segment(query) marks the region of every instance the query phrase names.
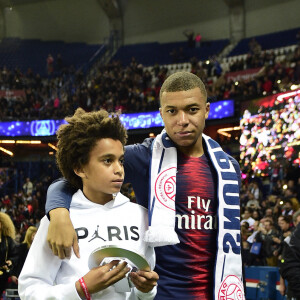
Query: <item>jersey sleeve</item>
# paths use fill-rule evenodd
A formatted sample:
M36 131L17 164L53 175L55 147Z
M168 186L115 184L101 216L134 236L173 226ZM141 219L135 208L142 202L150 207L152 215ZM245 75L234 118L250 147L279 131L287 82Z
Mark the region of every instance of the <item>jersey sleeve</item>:
M58 257L53 255L47 243L46 239L49 223L48 219L44 217L41 222L39 229L32 244L28 254L23 268L18 280L18 289L20 297L24 300L47 300L54 299L61 300L65 299L74 300L79 300L81 299L76 291L75 282L55 285L55 280L62 262Z
M125 183L129 182L131 183L138 177L142 174L147 175L146 173L149 166L150 159L151 153L150 149L152 142L153 139L145 139L143 143L141 144L137 144L125 146L125 157L124 161L125 175Z
M75 188L71 186L67 180L63 178L60 178L52 183L49 187L47 192L46 205L46 213L49 219L49 212L53 209L61 207L68 209L70 208L70 205L72 197L76 190Z
M125 178L124 183L131 183L132 186L135 193L136 199L139 204L147 208L148 206L149 179L149 171L151 156L151 149L152 139L146 139L142 144L130 145L125 147L125 161L124 159Z

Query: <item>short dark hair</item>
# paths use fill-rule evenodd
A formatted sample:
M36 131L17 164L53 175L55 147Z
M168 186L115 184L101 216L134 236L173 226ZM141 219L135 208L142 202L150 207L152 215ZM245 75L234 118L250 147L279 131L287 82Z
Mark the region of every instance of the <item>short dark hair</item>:
M56 154L56 162L62 174L71 184L77 188L82 188L82 180L79 176L75 174L74 170L79 169L88 163L89 157L91 151L99 140L105 138L110 138L114 140L119 140L123 146L126 144L127 138L126 130L117 115L110 116L107 111L103 110L92 112L86 112L82 109L78 108L73 116L64 118L68 123L60 126L57 132L58 144L57 143L58 150Z
M160 102L162 97L163 92L170 92L185 91L193 89L198 87L205 98L205 102L207 99L207 94L205 86L201 79L199 77L192 73L184 71L180 71L182 72L178 72L174 73L167 78L164 82L160 90Z
M292 216L288 215L284 215L286 216L283 216L282 220L283 218L283 222L284 221L289 224L290 224L292 220Z
M249 207L245 208L245 211L244 212L248 211L251 215L253 213L253 209Z
M269 219L266 219L265 222L269 222L270 226L273 226L274 224L273 220Z

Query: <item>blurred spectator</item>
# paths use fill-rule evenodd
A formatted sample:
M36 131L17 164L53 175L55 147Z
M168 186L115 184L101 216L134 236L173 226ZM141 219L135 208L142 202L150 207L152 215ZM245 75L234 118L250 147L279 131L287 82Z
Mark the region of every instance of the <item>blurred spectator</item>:
M260 214L260 210L256 209L254 211L253 209L252 217L255 221L259 221L261 218Z
M252 233L248 236L247 241L250 245L252 245L254 241L255 237L258 232L260 224L260 221L256 220L253 225L253 229Z
M274 254L274 251L279 249L277 248L279 248L278 244L273 241L274 236L275 237L279 238L279 234L274 227L273 221L271 219L267 219L267 221L266 219L260 228L259 226L259 231L256 235L254 241L262 244L261 247L261 254L264 259L265 257L268 266L277 266L277 258Z
M26 181L23 185L23 190L25 194L26 195L30 194L31 195L33 191L33 183L31 181L29 177L28 178L27 176Z
M259 201L254 198L254 194L250 192L248 192L248 200L246 206L246 208L257 209L259 209L260 208Z
M15 244L14 240L15 238L15 228L10 216L4 213L0 212L0 298L7 286L7 281L10 275L11 270L15 265L17 260Z
M245 264L248 266L262 266L266 265L266 259L261 248L262 247L262 243L256 241L256 235L260 232L260 228L263 226L259 221L255 221L254 225L253 226L253 231L251 235L247 238L247 240L249 251L247 259L245 260Z
M279 237L274 237L273 240L278 246L276 250L274 252L274 256L280 258L283 250L283 244L284 240L286 237L291 235L291 229L290 225L292 218L289 216L280 216L282 217L278 218L278 223L280 230Z
M252 227L253 227L255 220L251 217L253 210L250 208L246 208L244 212L242 222L241 220L241 225L245 222L247 222L251 228Z
M188 47L190 48L194 48L195 44L194 37L194 31L189 29L187 29L183 31L183 33L186 37L188 40Z
M251 234L249 230L249 224L246 222L244 222L241 227L242 246L241 248L242 250L242 256L243 264L245 265L249 265L250 253L250 246L247 240Z
M290 216L282 216L282 219L281 217L279 221L278 219L278 224L281 230L282 240L282 241L287 237L291 235L291 227L292 217Z
M270 94L272 92L273 84L271 80L266 76L265 75L264 80L262 86L264 92L266 92L266 94Z
M201 44L202 36L201 37L200 33L197 33L195 37L195 48L200 48Z
M255 179L256 180L253 180L249 183L248 190L252 193L255 200L260 201L262 198L262 190L260 186L261 185L262 185L261 181L259 181Z
M293 212L294 211L297 211L299 208L299 202L297 198L296 188L294 186L294 182L293 180L289 180L288 183L288 188L285 190L284 195L284 199L287 201L285 202L289 201L292 207Z
M280 273L282 277L280 281L280 291L283 296L287 292L288 299L293 299L300 300L300 209L293 215L293 221L295 229L291 235L285 238L284 243L284 248L281 261L280 269ZM288 284L287 290L286 292L285 284L283 279L287 280Z
M292 207L292 203L291 200L286 200L283 207L282 214L284 216L288 216L289 214L289 216L293 215L293 211L294 212Z
M53 105L54 109L58 109L60 105L60 100L58 96L56 96L54 100L54 101Z
M265 213L263 217L263 219L272 219L274 222L275 218L274 220L273 209L270 207L268 207L265 211Z
M261 45L257 42L255 38L252 38L249 43L249 47L252 54L257 55L259 55L261 52Z
M17 259L16 264L13 269L11 275L11 279L13 283L14 284L10 287L13 288L17 288L18 280L18 278L20 274L26 259L27 255L37 231L37 229L35 226L31 226L27 229L24 240L20 245L17 245L16 249Z
M48 56L46 60L47 70L48 75L51 75L53 73L54 69L53 64L54 66L54 59L52 55L50 54L48 54Z

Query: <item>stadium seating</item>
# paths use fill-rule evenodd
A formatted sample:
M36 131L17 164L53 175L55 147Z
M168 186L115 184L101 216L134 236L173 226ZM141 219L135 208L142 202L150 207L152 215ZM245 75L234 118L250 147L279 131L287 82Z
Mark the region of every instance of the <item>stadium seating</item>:
M135 57L137 61L145 66L149 66L153 65L157 63L161 65L167 64L188 62L192 57L196 57L197 59L206 60L211 56L220 53L229 42L228 38L223 40L207 41L201 43L201 48L189 48L187 42L157 43L149 43L129 45L124 46L120 48L116 54L113 59L122 61L123 65L126 66L130 64L132 57ZM175 58L171 53L175 50L177 53ZM182 51L180 54L180 48Z
M299 30L299 28L283 31L268 34L257 36L255 36L255 40L261 45L262 49L263 50L281 48L297 44L296 35ZM249 42L251 41L252 37L248 38L246 38L241 40L234 49L230 52L228 56L234 56L248 53L249 51Z
M62 57L63 65L68 67L73 65L76 70L86 63L100 47L100 45L90 45L83 43L67 43L60 41L44 41L32 39L24 40L17 38L4 38L0 44L0 65L1 67L5 66L10 69L19 68L25 74L30 67L34 73L38 73L42 76L47 76L46 63L46 59L49 53L54 57L54 67L56 63L56 58L59 53Z

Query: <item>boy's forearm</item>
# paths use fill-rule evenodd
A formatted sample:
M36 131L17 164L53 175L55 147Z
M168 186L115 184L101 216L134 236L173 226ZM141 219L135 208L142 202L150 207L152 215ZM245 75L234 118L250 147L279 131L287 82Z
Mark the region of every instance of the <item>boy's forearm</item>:
M80 257L78 244L77 239L77 235L75 231L71 220L70 215L68 210L64 208L57 208L50 211L49 215L50 219L50 222L48 230L47 239L48 244L52 251L54 255L62 259L70 257L72 252L71 253L72 247L75 254L78 258Z
M76 289L77 292L81 299L85 299L85 295L80 285L79 281L76 281L75 285Z

